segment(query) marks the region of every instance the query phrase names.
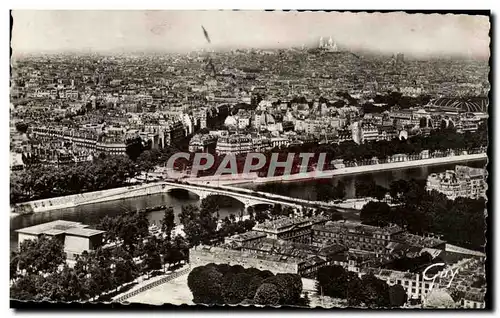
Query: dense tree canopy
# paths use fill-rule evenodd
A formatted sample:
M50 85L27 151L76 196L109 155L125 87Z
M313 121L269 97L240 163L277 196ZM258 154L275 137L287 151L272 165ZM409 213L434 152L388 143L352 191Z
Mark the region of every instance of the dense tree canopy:
M402 296L395 292L393 296L394 300L391 302L389 287L385 282L377 278L372 274L366 274L360 279L356 273L347 271L343 267L336 265L331 266L326 266L319 269L317 275L316 289L318 294L340 299L347 299L349 306L357 306L364 304L369 307L377 308L381 308L393 306L400 306L406 302L406 297L402 303ZM403 290L404 296L406 296L404 289Z
M25 300L76 301L83 301L98 297L104 297L103 294L117 289L121 286L132 282L141 274L149 275L156 270L161 269L163 264L176 264L188 258L187 246L183 238L176 236L173 240L150 236L148 229L148 221L144 213L127 213L113 219L109 218L102 221L100 226L113 233L106 239L111 242L120 243L116 246L100 247L90 253L86 251L76 257L75 265L71 268L65 264L66 258L63 248L63 244L58 239L42 237L36 240L27 240L21 244L19 252L13 252L11 256L10 273L12 283L11 290L11 298Z
M97 158L90 162L84 162L77 165L63 165L58 167L37 165L28 166L25 170L15 172L10 180L11 184L11 204L31 200L42 199L74 194L78 193L96 191L125 186L129 180L137 174L138 170L132 161L125 156L111 156L101 159Z
M407 302L408 298L408 296L403 286L399 284L395 284L397 285L390 286L389 289L389 295L391 307L401 307Z
M253 268L244 268L240 265L232 266L225 264L210 264L194 268L188 276L188 285L193 295L193 301L196 303L209 304L239 304L241 303L267 305L294 305L301 306L306 302L301 298L302 286L302 282L300 276L296 274L280 274L274 275L268 271L263 271Z
M473 199L460 197L453 200L448 199L444 194L434 191L429 192L425 190L425 182L412 180L410 181L405 181L399 180L397 186L391 185L391 196L393 195L400 204L399 206L392 208L390 213L385 217L379 213L380 222L386 222L398 224L412 233L422 235L430 233L441 235L443 239L450 243L465 247L481 250L484 248L485 240L484 232L486 228L484 217L484 212L486 207L486 203L484 199Z
M66 256L63 250L63 244L60 239L43 236L36 240L25 240L21 243L18 256L17 257L19 270L24 271L30 274L47 274L56 271L59 266L62 265L65 260Z
M175 226L175 217L174 212L172 207L168 207L164 212L164 214L163 218L161 222L161 227L162 231L166 234L167 240L171 240L171 233Z
M23 122L17 122L15 125L16 130L21 133L23 134L26 133L29 126L27 123Z

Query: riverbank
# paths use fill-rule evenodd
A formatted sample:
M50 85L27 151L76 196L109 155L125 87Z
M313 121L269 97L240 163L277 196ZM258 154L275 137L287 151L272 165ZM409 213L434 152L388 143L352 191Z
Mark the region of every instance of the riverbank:
M325 171L314 171L306 173L296 174L286 176L282 176L259 178L253 180L253 183L284 182L292 182L305 181L315 179L327 179L336 176L374 172L380 171L415 167L442 164L463 162L468 161L483 160L487 159L487 153L482 153L480 154L474 154L425 159L401 162L396 162L372 165L358 166Z
M461 155L437 158L431 158L418 160L370 165L343 168L339 169L322 171L314 171L283 176L263 177L259 177L255 174L248 174L237 177L240 175L235 175L230 178L225 176L217 177L209 177L186 179L189 183L225 185L242 185L267 183L278 182L301 182L319 179L329 179L336 176L341 176L368 173L387 170L391 170L425 166L437 165L462 162L484 160L488 159L486 153Z
M316 171L307 173L284 176L268 177L260 178L254 173L242 175L236 175L220 179L216 179L208 177L193 179L184 179L187 183L221 187L245 184L258 184L272 182L301 182L324 178L331 178L337 176L352 175L387 170L454 163L483 160L487 159L487 154L476 154L424 159L420 160L353 167L338 169L321 172ZM90 204L132 198L162 193L166 190L163 182L159 182L118 188L40 200L16 204L11 210L11 218L23 214L27 214L50 211L80 206Z
M123 187L99 191L78 194L26 202L17 204L11 208L11 216L16 215L36 213L75 207L90 204L143 196L157 194L164 191L164 185L161 181L156 183L153 183Z

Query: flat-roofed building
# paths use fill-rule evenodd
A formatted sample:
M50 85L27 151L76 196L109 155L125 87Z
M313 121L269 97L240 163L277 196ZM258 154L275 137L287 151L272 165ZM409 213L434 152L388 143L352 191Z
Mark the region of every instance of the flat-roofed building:
M64 245L64 251L68 260L74 260L76 256L81 254L85 251L95 250L102 245L102 240L104 231L93 229L89 229L87 225L77 222L61 220L57 220L55 221L49 222L21 229L17 230L18 236L18 246L20 247L25 240L34 240L39 238L42 236L54 237L60 240Z
M65 240L64 242L65 250L68 259L74 259L77 255L81 255L85 251L89 251L94 250L101 246L102 246L102 242L103 234L105 231L80 227L75 227L69 229L65 231Z

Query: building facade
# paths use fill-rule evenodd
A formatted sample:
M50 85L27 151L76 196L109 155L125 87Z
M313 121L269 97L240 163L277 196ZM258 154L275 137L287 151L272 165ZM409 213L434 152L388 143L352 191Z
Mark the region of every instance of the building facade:
M91 229L86 225L76 222L60 220L54 221L16 230L18 234L18 246L21 247L22 243L27 240L34 240L39 238L42 236L53 237L61 241L64 245L64 250L67 260L75 260L76 257L86 251L88 252L96 249L102 245L103 241L103 235L106 231Z
M485 196L487 187L486 180L486 170L479 168L473 168L465 166L456 166L454 171L450 170L440 173L434 173L427 177L427 181L426 188L429 192L434 190L444 194L450 199L453 200L458 197L466 197L474 199L477 199Z
M284 240L303 243L311 243L312 237L312 230L313 226L326 223L328 219L324 217L320 216L319 217L307 218L291 218L287 217L274 220L270 220L256 225L252 230L266 234L268 238Z

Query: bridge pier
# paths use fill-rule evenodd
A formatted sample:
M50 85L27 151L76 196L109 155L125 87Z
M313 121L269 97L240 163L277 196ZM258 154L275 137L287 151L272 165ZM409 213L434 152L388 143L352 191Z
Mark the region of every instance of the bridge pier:
M202 193L197 193L197 194L199 197L200 201L208 197L208 194L205 192L200 192Z

